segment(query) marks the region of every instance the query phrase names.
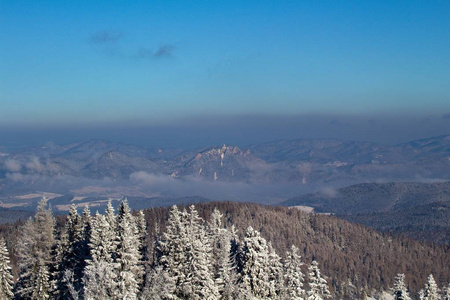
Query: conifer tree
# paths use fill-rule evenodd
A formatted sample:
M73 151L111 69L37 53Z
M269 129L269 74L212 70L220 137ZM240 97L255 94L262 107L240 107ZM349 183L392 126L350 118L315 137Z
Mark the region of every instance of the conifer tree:
M268 299L270 293L269 270L269 253L267 243L265 239L261 237L259 231L254 230L251 226L247 228L245 237L243 241L241 260L242 268L241 281L245 287L249 288L253 296L259 299Z
M230 257L231 253L231 233L226 229L222 227L222 215L218 209L214 209L208 226L208 234L212 250L212 271L214 280L220 294L223 294L226 287L226 285L232 284L233 285L231 277L232 268L232 263Z
M206 233L202 218L200 218L197 211L193 205L190 205L187 221L187 237L188 243L185 248L186 260L183 267L185 274L182 284L183 295L189 299L217 299L219 296L218 290L213 279L213 276L211 272L212 260L211 256L212 252Z
M89 245L91 236L92 224L92 219L90 213L89 207L90 206L86 205L83 210L82 220L83 224L83 234L82 249L83 253L87 258L89 255Z
M411 299L407 290L407 288L404 281L405 275L403 274L397 274L397 275L394 282L394 286L392 290L392 294L393 294L395 300L409 300Z
M117 217L115 213L114 207L112 205L111 200L109 200L107 205L105 217L106 217L106 221L107 221L113 233L114 232L115 232L117 225Z
M62 299L71 299L74 293L73 289L81 296L83 293L83 280L85 264L85 260L88 258L87 254L88 250L87 241L87 228L86 230L88 220L85 214L82 218L78 213L75 205L71 205L64 231L61 235L57 250L57 266L56 287L55 298ZM70 270L74 273L67 277L66 270ZM84 214L87 213L85 208Z
M13 277L11 273L11 270L8 250L5 243L3 236L0 240L0 299L12 299L14 296L13 291Z
M181 287L185 276L183 271L181 268L186 260L185 251L185 246L188 244L186 222L186 213L179 211L178 207L174 205L169 211L169 217L166 224L166 230L162 233L160 238L155 242L155 254L157 265L161 266L172 279L174 283L174 287ZM175 290L170 293L177 295L182 292Z
M39 204L35 216L27 221L22 228L21 235L18 242L17 251L18 263L20 272L18 281L15 287L15 293L19 299L47 299L50 297L51 287L49 275L49 269L53 263L52 254L52 249L55 243L54 236L54 230L55 222L50 209L47 209L47 199L43 198Z
M142 290L146 281L146 276L147 272L146 267L146 262L148 261L147 230L147 224L145 218L144 211L140 210L135 218L136 224L137 233L139 241L139 246L138 250L139 254L139 259L143 270L141 278L139 278L140 285L140 289Z
M233 224L227 234L231 237L228 243L230 245L229 262L229 280L225 280L222 292L221 290L223 300L246 299L253 299L250 288L240 281L241 277L241 269L240 260L241 252L240 250L241 246L238 239L237 232Z
M117 265L118 299L136 299L139 292L140 280L142 276L143 269L140 260L139 250L140 244L138 234L134 218L131 213L127 200L125 199L121 204L119 208L119 213L117 219L117 247L115 261Z
M145 259L147 255L146 250L147 252L147 244L146 240L147 236L147 225L144 212L140 210L135 218L138 235L141 246L139 250L140 253L143 260Z
M306 293L303 288L304 276L300 267L304 264L301 261L301 257L298 253L298 249L295 245L291 245L291 250L286 253L286 258L284 266L285 267L285 271L284 275L285 279L285 291L284 296L286 299L297 300L305 299Z
M269 261L268 274L270 287L269 298L274 299L280 297L283 289L284 284L283 275L284 271L280 256L278 255L270 242L268 242L269 257Z
M427 279L427 283L425 284L424 293L424 300L438 300L440 299L439 290L437 285L432 274L430 274Z
M116 265L114 262L112 255L115 248L114 233L107 220L105 215L97 214L92 220L91 236L89 245L90 249L90 258L86 262L85 272L83 281L85 286L85 299L114 299L117 293L116 272L115 273Z
M316 260L313 260L309 268L308 267L309 289L307 293L308 300L319 300L331 298L331 294L330 294L326 280L322 276Z

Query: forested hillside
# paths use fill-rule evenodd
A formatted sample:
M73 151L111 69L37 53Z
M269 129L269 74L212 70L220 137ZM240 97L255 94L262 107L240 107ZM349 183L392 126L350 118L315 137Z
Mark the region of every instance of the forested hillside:
M389 183L366 183L354 185L332 191L323 191L304 195L286 200L282 205L291 206L308 206L314 208L315 212L336 214L341 218L354 222L363 224L384 232L398 234L425 241L450 245L450 182L424 183L391 182Z
M119 208L117 215L111 205L104 214L91 216L87 208L79 215L73 206L68 217L60 217L55 220L44 206L39 206L36 216L22 225L2 226L2 234L6 239L17 281L14 292L25 299L32 298L33 290L38 287L54 298L70 299L75 296L87 299L98 299L95 295L120 299L125 295L136 295L144 299L157 299L155 295L172 295L178 299L249 299L253 297L257 299L297 299L285 296L293 291L292 281L296 281L296 289L300 296L318 292L326 299L326 288L339 299L360 299L365 295L374 295L398 285L398 274L406 274L402 278L414 299L432 273L439 287L444 287L450 280L450 248L443 246L426 245L413 240L393 238L360 225L355 225L331 216L308 214L296 209L227 202L198 204L194 207L164 208L152 208L132 216L125 201ZM327 281L321 291L314 291L313 276L320 276L316 283ZM298 274L293 277L280 277L282 274ZM299 261L300 265L292 266L292 260Z
M443 285L450 280L450 250L448 246L440 246L420 243L414 240L403 238L396 238L376 231L361 225L350 223L333 216L309 214L294 208L263 206L255 204L226 202L196 204L196 208L204 219L209 219L211 212L216 208L223 213L226 227L232 224L239 229L238 234L242 239L245 233L245 228L251 226L256 230L260 231L263 237L270 241L278 253L285 253L291 245L296 245L305 262L311 262L314 258L321 263L322 272L327 275L333 287L341 297L345 297L346 291L355 289L348 285L349 281L359 290L363 289L372 290L388 289L393 284L396 273L405 273L407 283L413 292L418 292L428 275L432 273ZM163 227L164 221L167 217L167 208L152 208L145 211L149 226L149 232L153 231L152 227L156 220Z

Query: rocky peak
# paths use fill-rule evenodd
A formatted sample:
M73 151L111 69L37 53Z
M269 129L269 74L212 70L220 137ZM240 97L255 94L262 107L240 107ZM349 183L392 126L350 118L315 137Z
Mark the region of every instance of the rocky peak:
M244 151L239 148L240 147L234 146L228 146L224 144L221 148L217 147L208 149L202 152L197 153L196 158L194 159L199 160L203 157L224 159L225 156L244 156L251 155L251 154L250 150Z

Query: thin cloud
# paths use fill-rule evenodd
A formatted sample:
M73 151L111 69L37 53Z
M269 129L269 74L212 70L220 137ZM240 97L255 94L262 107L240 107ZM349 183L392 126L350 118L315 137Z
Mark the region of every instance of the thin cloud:
M154 54L153 56L157 58L170 57L174 56L173 55L173 53L176 49L176 47L174 45L166 44L165 45L161 45Z
M22 167L20 163L17 161L12 159L10 160L5 161L5 166L6 170L10 171L11 172L18 172L20 171Z
M44 170L44 167L40 162L38 157L32 157L30 161L29 162L25 164L26 168L30 170L31 171L37 171L39 172Z
M174 52L176 49L175 45L165 44L163 45L162 45L155 51L145 47L141 47L138 51L135 57L141 59L152 59L169 58L174 56Z
M89 39L89 42L95 44L111 43L120 40L123 36L123 34L119 32L115 32L101 31L102 32L93 33Z

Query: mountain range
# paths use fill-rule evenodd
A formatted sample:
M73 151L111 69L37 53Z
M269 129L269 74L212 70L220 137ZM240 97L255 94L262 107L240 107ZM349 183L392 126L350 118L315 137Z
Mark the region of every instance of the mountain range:
M320 190L330 190L354 184L370 182L423 182L450 181L450 134L397 145L384 145L361 141L348 141L332 139L313 139L283 140L253 145L244 148L230 145L210 146L197 149L164 149L156 147L144 147L101 140L93 140L62 145L49 144L0 155L0 206L7 208L32 207L41 194L54 193L53 198L73 196L74 201L91 197L100 197L102 201L112 198L120 199L124 196L146 199L175 199L197 196L221 200L249 201L270 204L277 204L290 197Z
M264 180L272 182L302 181L305 176L306 181L333 181L342 176L349 178L437 178L450 179L449 173L447 168L450 164L450 135L446 135L393 146L364 142L329 139L320 139L284 140L254 145L242 150L236 146L214 146L191 150L164 149L149 147L142 147L99 140L55 146L51 145L28 149L18 152L4 154L0 159L0 165L3 177L8 173L20 172L29 174L38 173L49 175L63 175L83 176L89 178L99 178L128 179L133 172L143 171L180 177L187 176L197 176L207 180L232 181L243 181Z

